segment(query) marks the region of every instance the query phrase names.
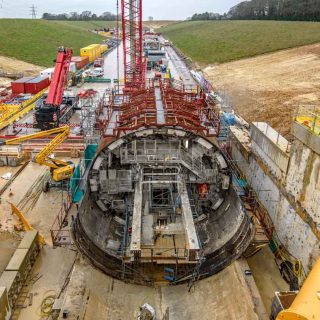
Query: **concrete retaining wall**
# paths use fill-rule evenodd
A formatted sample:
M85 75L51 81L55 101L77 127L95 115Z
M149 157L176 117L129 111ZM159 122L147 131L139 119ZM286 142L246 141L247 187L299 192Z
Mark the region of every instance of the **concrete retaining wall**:
M320 155L311 150L311 149L298 140L293 143L293 150L287 177L286 182L286 189L290 194L294 196L295 200L301 204L315 224L318 230L320 230Z
M7 320L11 319L11 308L9 304L8 296L7 291L5 287L0 287L0 320Z
M310 271L320 254L320 155L316 153L311 143L315 139L310 139L308 134L303 134L300 126L298 136L291 146L290 154L285 152L285 142L282 138L279 146L271 140L273 136L279 141L277 134L270 129L268 135L264 130L265 126L254 125L252 130L251 153L249 157L243 154L243 148L239 148L239 138L231 134L232 158L245 176L249 184L257 193L261 202L268 211L276 229L279 238L293 256L301 260L306 272Z
M266 123L254 122L251 127L252 147L253 152L260 157L260 158L269 169L272 174L279 179L284 179L288 169L289 159L289 142L276 131L272 128Z

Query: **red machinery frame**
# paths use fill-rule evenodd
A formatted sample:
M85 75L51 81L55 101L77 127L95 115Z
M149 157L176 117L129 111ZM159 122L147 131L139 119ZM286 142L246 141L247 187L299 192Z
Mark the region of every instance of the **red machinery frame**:
M46 102L47 105L57 106L58 108L62 103L64 88L68 80L69 67L73 53L73 49L69 48L60 47L58 51L54 73L53 78L51 82Z
M105 120L101 125L101 130L104 137L108 136L119 137L123 134L135 131L142 128L159 127L174 127L181 128L194 133L208 137L215 137L219 135L220 127L218 112L215 105L207 102L203 93L187 91L182 87L171 86L169 83L160 81L160 87L162 99L165 123L158 123L157 118L157 112L155 96L155 85L152 81L147 88L133 91L128 94L118 95L123 100L121 104L116 103L112 97L108 105L108 111ZM113 129L106 135L106 129L111 122L113 112L117 111L117 115L113 122Z
M145 86L145 61L143 57L143 49L142 42L143 38L142 21L142 0L121 0L122 18L122 33L124 56L124 72L125 90L129 91L137 89L143 89Z

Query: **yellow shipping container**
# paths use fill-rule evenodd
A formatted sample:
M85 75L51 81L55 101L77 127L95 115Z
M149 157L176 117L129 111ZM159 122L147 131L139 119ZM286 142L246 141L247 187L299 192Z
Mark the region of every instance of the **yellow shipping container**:
M95 59L101 56L102 51L101 50L101 45L99 44L93 44L88 47L93 48L94 51Z
M84 57L88 57L90 62L94 61L96 57L95 58L96 53L94 49L94 48L87 46L89 47L81 48L80 51L80 56Z
M104 44L102 46L101 44L102 53L106 52L108 50L108 46Z
M88 57L90 62L93 62L95 59L100 57L102 53L106 51L109 48L105 45L95 44L93 44L81 49L80 50L80 55L83 57Z

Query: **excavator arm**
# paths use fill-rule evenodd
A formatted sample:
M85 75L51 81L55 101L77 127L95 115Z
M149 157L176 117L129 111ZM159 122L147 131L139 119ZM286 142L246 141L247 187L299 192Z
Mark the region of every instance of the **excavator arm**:
M53 129L19 137L2 142L2 144L8 145L12 145L21 144L22 142L57 134L48 144L45 148L40 151L35 157L35 162L41 165L50 166L54 181L61 181L70 178L73 172L73 166L68 163L68 162L54 158L51 158L50 156L58 146L62 144L68 136L70 132L70 129L67 125L62 127Z

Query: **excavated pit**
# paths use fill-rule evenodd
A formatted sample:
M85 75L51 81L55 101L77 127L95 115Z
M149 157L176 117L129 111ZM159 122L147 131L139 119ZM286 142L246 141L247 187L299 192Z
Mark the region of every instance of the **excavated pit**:
M91 167L88 178L88 188L80 206L73 228L74 238L81 252L89 258L93 264L109 275L119 279L141 284L151 284L158 281L165 280L175 284L182 283L195 277L199 279L212 275L220 271L240 256L246 250L254 234L254 227L231 183L231 173L225 160L218 148L206 139L186 131L166 128L137 131L124 136L101 148Z

